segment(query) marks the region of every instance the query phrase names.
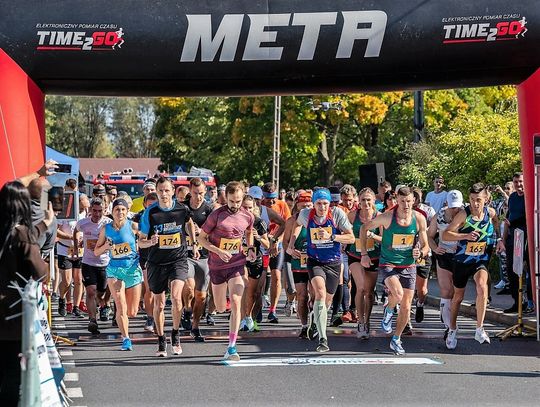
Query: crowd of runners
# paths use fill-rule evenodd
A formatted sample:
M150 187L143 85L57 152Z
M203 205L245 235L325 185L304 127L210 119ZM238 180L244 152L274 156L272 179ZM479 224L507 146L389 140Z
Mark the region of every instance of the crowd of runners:
M63 316L88 317L88 331L99 334L99 325L115 315L113 320L122 336L121 350L132 350L128 320L143 311L146 319L145 330L157 336L157 357L167 357L169 344L173 355L181 355L180 329L184 329L198 342L206 342L200 321L214 326L214 314L229 312L229 340L224 360L240 360L236 345L239 331L257 332L262 321L278 324L280 315L298 314L300 339L316 340L316 352L330 351L326 327L354 323L359 340L367 340L376 328L390 336L390 349L400 355L405 353L401 337L411 332L411 313L417 323L422 323L430 273L435 272L440 289L440 314L446 347L453 350L457 347L458 313L468 279L472 278L476 287L477 320L475 338L480 343L491 342L482 325L490 293L490 275L488 268L491 256L497 255L502 279L496 287L517 293L517 277L511 272L514 229L525 227L523 176L518 172L504 188L476 183L467 191L468 203L459 190L445 190L443 177L437 177L425 200L420 188L398 185L395 189L386 181L380 183L376 192L367 187L358 191L352 186L278 191L272 183L251 186L244 182L230 182L217 188L208 188L200 178L192 178L189 187L175 189L172 181L163 176L146 180L143 188L144 196L132 202L130 197L111 186L94 185L92 198L81 193L79 221L58 221L57 259L59 272L58 313ZM370 319L378 291L382 294L383 316L379 327L372 326ZM165 327L164 309L170 304L173 326ZM284 309L277 310L283 290L286 296ZM65 188L76 189L76 181L68 180ZM385 290L378 290L376 282L381 282ZM515 304L507 313L518 310Z

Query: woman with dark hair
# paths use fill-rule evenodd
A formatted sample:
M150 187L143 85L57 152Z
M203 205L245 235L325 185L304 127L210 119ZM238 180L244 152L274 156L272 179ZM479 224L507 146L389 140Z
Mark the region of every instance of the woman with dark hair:
M21 302L10 308L19 298L19 293L15 290L7 287L14 281L18 281L22 286L24 282L18 277L17 273L26 279L32 278L38 280L46 275L48 266L41 258L40 249L36 242L37 238L44 233L52 222L54 216L51 207L45 213L45 218L34 229L32 225L30 195L25 186L19 180L5 184L0 191L0 400L3 406L16 406L19 398L19 392L21 369L18 355L21 351L22 343L22 317L6 320L6 317L22 312Z
M397 200L396 193L392 191L388 191L384 194L383 205L383 212L385 212L390 209L391 209L397 204Z

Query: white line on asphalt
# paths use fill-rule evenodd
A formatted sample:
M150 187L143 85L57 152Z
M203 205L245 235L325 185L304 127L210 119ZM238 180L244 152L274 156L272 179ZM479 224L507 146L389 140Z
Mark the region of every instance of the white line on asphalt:
M362 358L272 358L250 359L233 362L223 361L224 364L231 367L255 367L266 366L310 366L345 365L401 365L424 364L433 364L438 365L443 363L439 360L427 358L384 357L380 358L370 357Z
M65 319L65 317L54 317L54 319L53 317L54 321L64 321Z
M71 373L67 372L69 373L65 373L64 378L63 380L67 382L74 382L79 380L79 373Z
M64 324L53 324L53 328L56 329L66 329L66 325Z
M57 336L61 336L66 337L68 336L68 332L66 331L59 331L55 333Z
M69 349L64 349L59 351L60 356L73 356L73 351Z
M76 387L74 388L66 388L68 398L82 398L83 396L82 390L80 387Z
M67 361L62 361L62 365L70 366L72 366L70 367L75 366L75 361L73 360L69 360Z

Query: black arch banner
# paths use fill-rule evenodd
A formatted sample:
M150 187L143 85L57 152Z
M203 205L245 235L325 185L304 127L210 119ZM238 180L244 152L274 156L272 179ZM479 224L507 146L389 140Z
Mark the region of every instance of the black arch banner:
M50 2L0 0L0 45L46 93L113 95L161 95L276 94L341 92L476 86L522 82L540 66L540 8L537 0L510 2L503 0L380 0L376 1L352 0L271 0L127 1L77 0Z

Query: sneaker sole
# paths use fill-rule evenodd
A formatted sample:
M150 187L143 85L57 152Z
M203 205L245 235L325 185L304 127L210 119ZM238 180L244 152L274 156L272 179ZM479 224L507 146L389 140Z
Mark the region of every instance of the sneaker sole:
M401 351L394 349L390 344L390 348L394 353L396 355L404 355L405 353L405 351Z
M156 352L156 357L167 357L167 352L165 351L160 351Z
M328 352L330 349L328 347L320 348L318 347L316 350L317 352L322 353Z
M228 358L224 358L223 361L233 361L235 362L240 361L240 357L237 353L236 355L229 355L229 357Z
M172 346L173 354L174 355L181 355L183 352L182 348L180 347L182 346Z

